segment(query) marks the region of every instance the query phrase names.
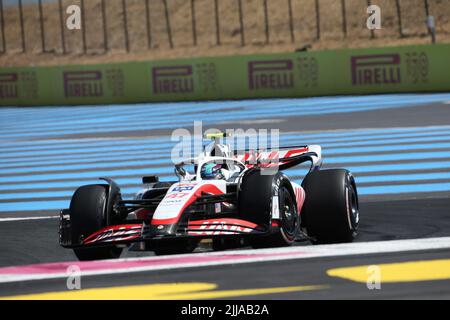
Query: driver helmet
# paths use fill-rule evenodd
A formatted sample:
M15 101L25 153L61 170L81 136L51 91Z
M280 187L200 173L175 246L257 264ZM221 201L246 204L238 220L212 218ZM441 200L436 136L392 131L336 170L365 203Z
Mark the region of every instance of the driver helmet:
M208 163L201 168L201 178L207 180L212 180L214 179L217 180L225 178L222 172L222 164Z

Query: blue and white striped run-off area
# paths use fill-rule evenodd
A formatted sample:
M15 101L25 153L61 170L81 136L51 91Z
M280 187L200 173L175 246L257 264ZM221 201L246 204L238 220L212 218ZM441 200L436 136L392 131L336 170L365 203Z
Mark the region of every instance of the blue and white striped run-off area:
M359 194L363 196L443 192L450 191L450 123L436 125L370 128L365 127L334 130L308 130L285 128L285 122L291 122L302 117L329 116L344 114L351 116L361 112L380 111L388 114L394 109L415 107L420 108L429 104L450 102L450 94L405 94L401 95L352 96L294 99L278 99L211 102L198 102L95 106L6 107L0 109L0 212L40 210L54 210L68 207L71 195L78 186L91 183L99 183L98 177L112 177L121 185L123 197L130 197L142 187L141 175L159 175L162 180L173 180L174 176L170 153L175 143L169 138L172 130L182 127L192 127L194 121L202 121L204 127L242 128L241 123L260 123L258 127L262 129L264 122L280 130L280 145L317 144L323 146L324 168L341 167L351 170L356 178ZM300 181L305 172L304 168L288 169L287 174L295 180Z

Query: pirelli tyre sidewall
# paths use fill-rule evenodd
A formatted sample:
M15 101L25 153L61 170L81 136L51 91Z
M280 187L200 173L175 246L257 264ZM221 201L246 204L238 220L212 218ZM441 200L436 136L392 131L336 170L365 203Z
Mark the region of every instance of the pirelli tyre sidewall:
M359 222L359 207L357 190L354 178L349 171L342 169L330 169L328 170L321 170L308 173L302 184L305 191L305 201L301 212L302 228L306 229L308 236L312 237L312 242L316 244L351 242L357 234Z

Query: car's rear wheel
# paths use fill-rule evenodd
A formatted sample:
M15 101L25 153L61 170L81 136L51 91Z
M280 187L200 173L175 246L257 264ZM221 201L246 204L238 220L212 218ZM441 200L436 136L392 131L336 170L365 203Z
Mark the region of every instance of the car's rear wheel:
M71 200L70 207L70 218L72 238L72 243L80 243L90 235L96 231L106 226L106 207L108 192L108 185L99 185L88 185L78 188L75 192ZM110 259L117 258L120 256L122 249L115 246L106 246L104 247L95 247L89 248L87 247L75 248L74 251L79 260L87 260Z
M311 172L306 176L302 184L306 195L305 202L302 209L302 226L306 229L307 233L312 239L313 243L318 244L352 242L357 233L359 221L359 206L356 185L353 177L348 170L341 169L332 169Z

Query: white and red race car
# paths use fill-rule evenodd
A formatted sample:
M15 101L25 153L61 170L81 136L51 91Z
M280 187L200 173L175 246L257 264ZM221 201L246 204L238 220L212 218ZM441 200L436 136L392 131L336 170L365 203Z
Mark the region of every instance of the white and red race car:
M221 133L208 136L214 140L198 156L174 165L178 181L161 183L156 176L143 177L143 182L146 187L137 194L133 200L122 200L119 186L112 179L102 178L107 184L83 185L74 192L69 209L60 210L60 243L63 247L72 249L80 260L108 259L119 257L124 247L129 246L131 250L148 250L160 254L187 253L193 251L202 239L212 239L212 249L219 250L247 245L256 248L291 245L295 242L308 240L314 243L327 243L350 242L356 236L359 220L359 208L357 190L354 179L349 171L342 169L321 170L321 147L317 145L284 147L268 151L248 150L233 152L228 144L222 144L219 139L225 135ZM300 186L291 180L281 171L309 161L311 166ZM189 173L188 167L194 168Z

